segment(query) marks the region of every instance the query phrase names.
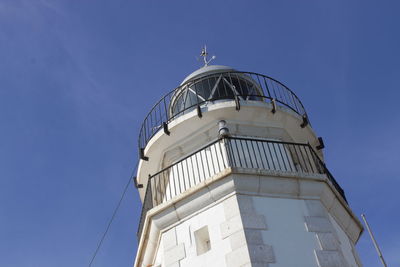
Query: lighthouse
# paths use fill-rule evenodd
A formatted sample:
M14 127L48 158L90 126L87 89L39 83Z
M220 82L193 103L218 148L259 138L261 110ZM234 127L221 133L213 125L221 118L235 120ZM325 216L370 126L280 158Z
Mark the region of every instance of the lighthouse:
M140 160L135 181L143 205L137 234L138 248L134 267L258 266L285 267L361 267L355 246L363 230L361 223L352 211L346 199L345 193L326 166L323 154L324 144L312 128L310 119L301 101L292 90L274 78L256 73L239 71L231 67L209 64L206 50L203 50L204 66L187 76L176 89L161 97L145 117L139 133L138 146Z

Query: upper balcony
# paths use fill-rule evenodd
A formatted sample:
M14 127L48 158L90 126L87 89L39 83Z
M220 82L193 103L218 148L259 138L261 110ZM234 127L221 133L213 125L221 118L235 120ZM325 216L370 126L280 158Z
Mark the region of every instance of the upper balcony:
M222 68L214 68L214 71L207 71L202 75L191 75L178 87L161 98L153 107L144 119L140 130L138 144L141 158L144 158L144 149L152 137L162 129L168 132L168 124L172 121L180 116L196 109L200 117L202 116L201 112L201 108L211 102L228 100L236 102L237 109L240 109L240 105L241 101L252 101L272 103L273 109L280 107L284 107L289 109L303 118L303 125L308 125L308 116L302 103L293 91L280 82L270 77L264 75L251 72L240 72L232 70L231 68L224 67ZM205 68L220 67L221 66L209 66Z
M227 136L213 141L152 175L149 175L147 185L141 185L140 190L144 190L143 206L137 234L139 241L145 224L147 213L154 208L161 206L169 205L181 197L186 197L200 187L204 187L216 181L217 177L224 177L230 173L251 174L255 173L261 177L274 177L300 179L307 181L323 181L330 185L333 191L346 202L345 193L314 150L308 143L296 143L261 139Z

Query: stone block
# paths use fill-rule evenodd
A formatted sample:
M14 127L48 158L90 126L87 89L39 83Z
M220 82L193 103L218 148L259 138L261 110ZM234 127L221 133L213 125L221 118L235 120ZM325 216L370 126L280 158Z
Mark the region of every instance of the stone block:
M326 212L325 208L319 200L305 200L305 203L307 207L309 216L317 216L322 217L326 216Z
M247 244L256 245L260 245L264 244L262 234L262 230L245 229L244 231L246 236Z
M330 220L325 217L316 217L306 216L305 219L305 223L306 227L309 232L332 232L333 229Z
M177 245L176 229L174 228L173 228L169 230L162 235L163 245L164 251L166 251Z
M336 220L336 221L343 229L347 229L349 225L350 221L350 216L346 209L343 206L340 201L339 201L336 197L332 207L330 211L332 215Z
M256 262L261 263L263 262L268 263L273 263L275 262L275 258L272 246L268 245L250 245L248 246L250 257L252 262Z
M299 185L296 179L292 179L280 177L281 178L276 178L265 176L261 176L260 179L260 187L259 191L262 193L276 194L280 194L294 196L298 196L299 192Z
M261 231L259 230L240 230L236 232L229 236L229 240L231 245L231 249L234 250L246 245L264 245Z
M240 267L244 265L249 264L251 263L249 254L247 246L243 246L225 255L226 265L226 266L233 267Z
M332 251L314 250L315 254L318 264L319 267L348 267L348 265L343 256L339 251Z
M330 210L336 198L336 196L334 192L332 191L331 187L329 187L327 183L323 183L323 189L321 195L321 200L324 205L327 209L328 210Z
M267 228L267 226L265 218L263 215L253 214L244 214L242 215L243 227L246 229L255 229L266 230Z
M241 215L242 214L252 214L256 213L255 209L254 208L253 198L251 196L241 195L237 195L237 199Z
M238 231L229 236L230 246L231 244L231 249L232 251L237 249L241 247L246 245L247 243L246 235L244 231L242 230L240 231Z
M165 251L164 256L165 265L168 266L179 261L180 260L186 258L185 249L184 243L180 243L180 244L174 247L173 247L167 251Z
M339 242L336 237L333 233L317 233L317 237L321 248L323 250L338 250L339 248Z
M234 178L235 187L237 192L241 192L246 193L250 192L251 193L256 193L259 191L260 185L260 180L259 176L255 175L235 175Z
M317 197L319 198L323 191L323 189L324 183L320 181L304 180L299 180L300 188L300 196L307 197Z
M238 215L225 222L223 222L220 226L222 239L224 239L229 236L238 231L243 229L243 226L242 221L240 215Z
M231 196L223 202L225 216L226 220L228 220L234 217L239 215L240 213L238 202L236 196Z

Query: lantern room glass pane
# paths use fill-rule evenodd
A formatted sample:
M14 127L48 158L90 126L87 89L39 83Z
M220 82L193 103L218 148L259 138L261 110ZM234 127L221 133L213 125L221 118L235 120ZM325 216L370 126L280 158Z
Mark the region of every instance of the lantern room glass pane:
M205 101L209 101L225 99L234 99L236 95L244 100L249 100L262 101L262 94L259 87L255 81L250 81L251 77L246 77L241 74L234 74L226 73L206 77L191 84L188 84L186 88L176 96L171 109L172 113L171 115L175 116L181 113L194 109L195 105L204 103Z

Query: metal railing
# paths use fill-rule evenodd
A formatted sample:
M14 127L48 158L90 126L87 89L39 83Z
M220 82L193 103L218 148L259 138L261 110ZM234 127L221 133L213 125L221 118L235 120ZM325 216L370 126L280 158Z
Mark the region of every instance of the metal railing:
M330 173L309 144L304 144L276 141L234 137L226 137L217 140L209 144L153 175L149 177L142 209L138 232L138 239L140 238L146 214L152 208L170 200L205 180L221 172L228 167L239 168L257 169L281 172L295 174L325 174L332 184L343 198L346 200L344 192L334 178Z
M211 74L197 79L191 80L173 90L160 99L152 108L145 118L140 129L138 144L139 151L143 151L149 141L153 136L170 122L181 115L200 107L206 103L219 100L226 99L236 100L237 105L241 101L254 101L273 102L278 106L283 106L288 108L308 120L304 106L296 95L290 89L280 82L268 76L250 72L221 72L223 73Z

